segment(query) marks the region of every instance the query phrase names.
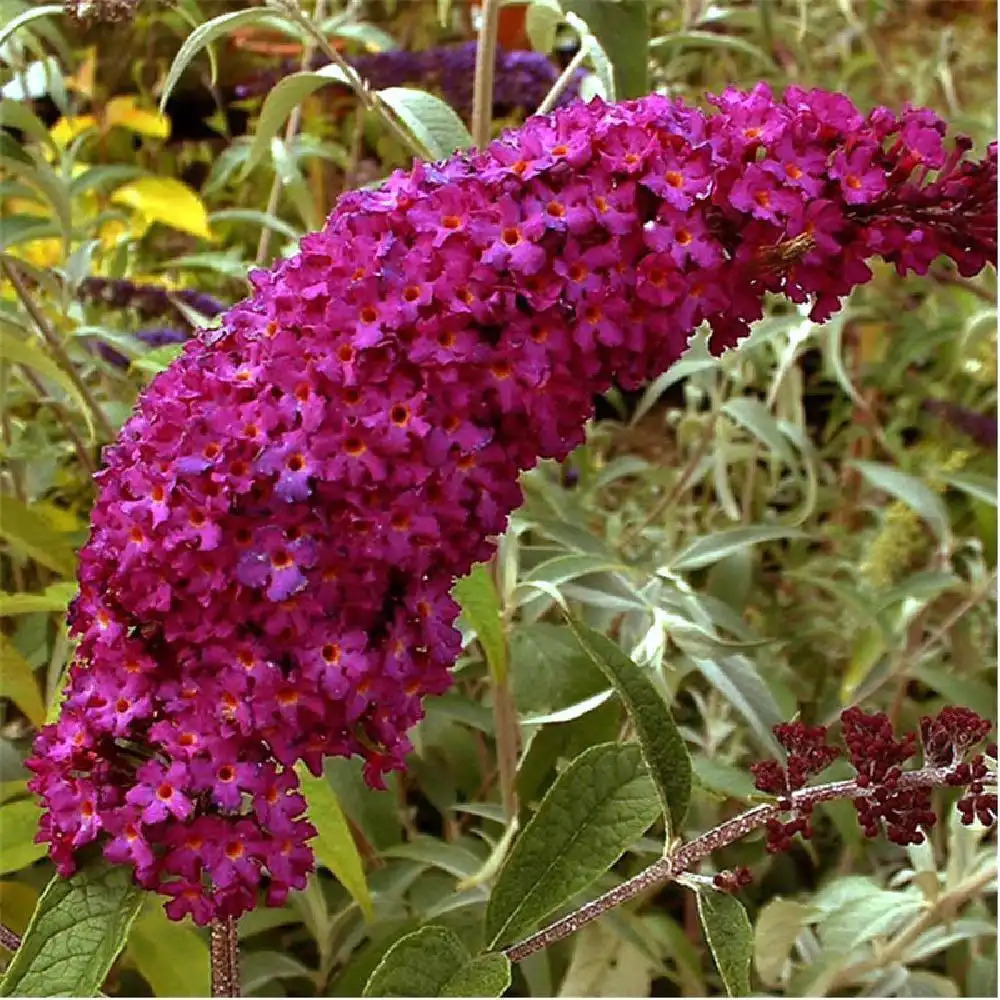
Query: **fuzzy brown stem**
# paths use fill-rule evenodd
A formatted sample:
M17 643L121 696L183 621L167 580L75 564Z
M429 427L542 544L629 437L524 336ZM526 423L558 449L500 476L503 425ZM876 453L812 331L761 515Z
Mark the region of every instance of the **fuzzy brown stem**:
M502 950L511 962L519 962L535 952L564 938L611 909L662 883L692 870L697 863L719 849L735 842L786 811L771 802L751 808L675 849L637 875L525 939ZM854 779L806 788L793 792L790 797L792 810L830 800L864 798L873 793L875 788L860 788ZM955 767L930 767L902 774L896 787L904 789L945 785Z
M19 948L21 944L21 939L19 935L1 923L0 924L0 946L14 954Z
M211 983L212 997L241 997L238 954L238 940L235 920L230 917L214 920L211 925Z

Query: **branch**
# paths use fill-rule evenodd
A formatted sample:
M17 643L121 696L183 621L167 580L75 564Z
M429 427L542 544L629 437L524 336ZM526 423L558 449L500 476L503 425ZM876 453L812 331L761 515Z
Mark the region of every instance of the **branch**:
M5 925L0 922L0 945L11 953L15 953L19 948L21 944L21 937Z
M280 171L276 170L265 210L266 217L272 217L276 212L283 184ZM286 126L284 140L285 146L289 145L299 129L302 117L302 107L301 102L293 108ZM255 260L257 266L262 266L266 260L272 231L266 222L260 233ZM300 68L304 71L309 68L316 48L315 38L308 38L303 46ZM321 23L325 16L326 0L316 0L314 15L315 20Z
M91 412L96 426L105 440L114 440L115 432L91 391L82 378L66 352L60 339L29 291L18 268L13 266L9 259L1 259L0 266L11 283L22 304L32 319L58 365L70 379Z
M480 10L481 21L478 38L474 79L473 112L471 131L475 147L480 150L484 149L489 142L493 100L495 66L498 37L498 20L500 0L483 0Z
M278 7L309 34L314 39L316 46L328 59L342 70L346 81L367 111L373 112L381 118L397 139L417 157L429 161L435 160L433 154L403 128L381 99L369 89L358 73L343 56L334 48L312 20L306 16L294 0L268 0L271 4Z
M788 811L766 802L742 813L672 851L637 875L525 939L502 950L511 962L520 962L535 952L566 937L606 912L647 890L689 872L700 861L716 851L738 840ZM860 788L854 779L801 789L788 796L791 801L791 810L837 799L855 799L868 797L876 791L876 787ZM930 767L900 775L897 787L903 789L946 785L956 767Z

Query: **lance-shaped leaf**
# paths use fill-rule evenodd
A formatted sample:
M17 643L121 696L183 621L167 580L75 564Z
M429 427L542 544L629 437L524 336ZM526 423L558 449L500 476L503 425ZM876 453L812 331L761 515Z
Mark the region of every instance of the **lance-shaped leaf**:
M429 93L416 89L393 87L375 92L378 99L388 106L420 144L434 159L444 159L457 150L468 148L473 145L471 136L461 120L448 104Z
M472 957L455 933L440 926L426 926L400 939L385 955L370 977L363 993L363 997L501 997L510 984L510 963L503 954L493 953Z
M371 921L373 914L371 897L357 847L339 802L326 776L313 777L301 764L297 769L302 790L308 804L308 818L318 830L318 836L312 843L318 862L328 868L347 890L358 904L366 918Z
M134 923L129 939L129 953L137 968L152 989L154 996L201 997L210 995L210 975L211 963L208 945L189 922L179 923L168 918L158 900L154 898L149 907Z
M517 841L501 870L486 910L486 936L491 948L512 940L529 930L605 873L654 820L659 812L659 800L638 745L608 743L592 747L580 754L559 776Z
M135 886L129 869L99 860L82 868L68 880L56 876L45 889L19 948L0 983L0 995L46 997L65 996L86 997L96 995L112 964L124 945L143 898L142 890Z
M469 575L455 584L454 595L461 606L464 617L475 630L492 675L497 682L502 683L506 678L508 668L506 639L503 630L501 602L496 586L485 564L477 564Z
M698 894L698 910L705 934L728 995L736 997L750 996L749 968L753 952L753 931L745 910L738 900L722 892L707 890Z
M667 706L646 672L640 667L613 641L570 617L568 625L588 656L614 686L626 707L638 735L640 748L658 792L668 831L678 832L687 812L690 796L692 767L687 749Z
M293 109L314 92L324 86L334 83L350 86L350 81L342 68L335 64L330 64L315 71L305 71L291 74L277 83L268 94L261 109L254 136L243 171L243 178L247 177L270 147L270 142Z

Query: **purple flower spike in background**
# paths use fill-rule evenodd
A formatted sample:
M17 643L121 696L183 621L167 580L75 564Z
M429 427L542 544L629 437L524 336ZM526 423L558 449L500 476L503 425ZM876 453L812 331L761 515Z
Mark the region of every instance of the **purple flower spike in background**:
M460 44L434 47L418 52L391 50L359 56L349 61L372 89L414 85L440 89L445 100L461 114L467 116L471 111L477 42L472 41ZM544 53L529 51L510 51L498 47L495 68L494 109L496 115L529 114L539 106L559 76L559 71ZM265 71L235 87L236 98L241 99L266 94L281 77L301 68L292 61L287 61L276 71ZM562 107L576 99L586 71L581 69L576 72L555 106ZM312 69L319 69L329 61L320 55L313 60Z
M151 383L105 460L70 621L79 643L61 718L36 738L31 786L48 807L40 831L63 875L74 870L76 850L97 841L113 860L134 864L139 883L168 895L170 916L231 917L303 886L314 863L293 765L301 761L318 774L325 756L361 756L370 786L403 765L425 696L445 691L461 642L450 588L484 558L522 498L517 475L543 458L562 459L582 441L593 398L615 380L627 390L644 384L680 358L694 329L706 322L717 353L746 336L770 292L810 306L813 320L828 319L853 287L870 279L869 257L921 274L942 254L971 276L993 261L996 249L996 145L975 161L962 137L946 147L944 123L922 109L862 114L842 95L790 88L782 101L762 86L713 98L714 115L658 95L619 105L578 103L505 134L485 150L393 174L382 187L342 196L323 230L303 238L299 255L251 275L254 295L226 312L221 327L190 341L176 363ZM817 732L795 726L781 732L791 760L759 777L784 796L830 761ZM885 823L901 843L914 841L925 803L900 789L895 799L864 800L863 824ZM859 773L886 779L914 747L868 747L864 718L844 719L848 746ZM975 797L966 809L987 815L996 801Z

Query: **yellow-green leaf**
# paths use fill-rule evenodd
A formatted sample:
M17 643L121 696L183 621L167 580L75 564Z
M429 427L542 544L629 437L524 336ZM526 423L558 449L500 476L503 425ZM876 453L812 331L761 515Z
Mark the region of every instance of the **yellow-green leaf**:
M181 181L166 177L142 177L119 187L110 198L113 202L131 207L149 224L157 222L208 240L214 239L209 226L207 209L197 193Z
M45 719L45 708L41 693L30 665L7 638L0 633L0 696L7 698L14 702L35 726L41 726ZM7 831L3 834L5 845L7 841Z
M0 913L6 926L20 936L27 927L37 902L38 896L37 890L33 887L18 881L1 881L0 886Z
M0 592L0 617L47 612L64 612L77 589L76 584L68 581L49 585L42 593L14 593Z
M464 617L475 630L477 637L486 657L491 673L496 681L502 683L506 678L508 668L506 639L503 628L501 600L494 581L486 564L477 564L469 575L456 583L453 594L461 606Z
M76 559L72 546L39 510L39 505L29 507L10 495L4 494L0 496L0 537L15 550L65 577L71 577L75 574Z
M0 875L23 869L48 853L46 845L33 843L41 815L41 810L32 799L19 799L0 806L0 828L3 838L3 850L0 854Z
M205 997L210 995L210 969L211 963L208 946L188 922L180 923L167 919L159 900L153 900L133 925L129 937L128 954L156 997Z
M0 360L19 364L31 369L55 383L73 399L87 424L91 441L95 438L91 412L85 400L67 373L55 363L37 342L30 340L22 340L5 333L0 339Z
M53 877L44 891L19 948L0 982L0 996L59 996L82 997L95 996L122 947L142 902L144 892L134 885L132 871L124 866L110 864L102 859L87 862L70 878Z
M297 769L303 793L308 801L308 817L319 833L312 845L319 863L328 868L348 891L358 904L367 919L373 917L372 904L359 853L343 812L331 785L326 777L314 778L301 764Z

